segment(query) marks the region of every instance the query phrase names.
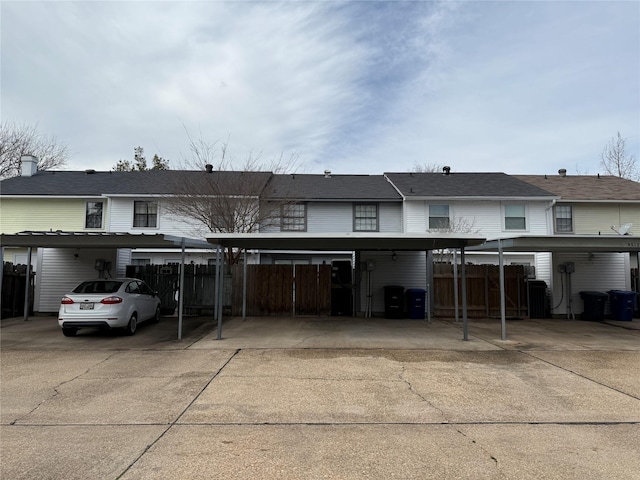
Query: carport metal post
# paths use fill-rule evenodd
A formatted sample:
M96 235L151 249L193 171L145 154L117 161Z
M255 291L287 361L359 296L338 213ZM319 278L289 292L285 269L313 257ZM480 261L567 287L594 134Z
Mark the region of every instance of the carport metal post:
M222 340L222 316L223 310L224 284L224 267L225 261L224 250L222 247L221 256L220 254L221 260L219 263L219 278L218 298L217 311L218 315L217 336L217 340Z
M467 304L467 298L466 279L465 256L464 246L462 246L461 251L461 270L462 292L463 321L463 340L468 341L468 327Z
M32 251L32 247L27 247L27 257L25 277L25 282L24 315L24 321L28 321L29 313L29 304L30 282L31 271Z
M218 296L219 288L220 266L220 247L219 244L216 248L216 257L215 272L214 295L214 302L213 317L217 322L218 314Z
M456 323L459 322L459 308L458 301L459 303L458 294L459 294L458 287L458 274L457 253L457 249L453 251L454 258L453 263L454 285L454 311L455 319Z
M185 266L185 238L183 237L181 241L181 245L182 249L181 253L180 276L179 282L178 303L178 340L182 339L183 312L184 306L183 307L184 298L184 288Z
M246 305L247 283L247 250L245 247L244 251L243 274L243 295L242 312L242 316L243 320L246 320Z
M504 264L503 257L502 240L498 239L499 264L500 276L499 274L500 290L500 299L501 321L501 338L503 341L506 340L506 313L505 290L505 285Z

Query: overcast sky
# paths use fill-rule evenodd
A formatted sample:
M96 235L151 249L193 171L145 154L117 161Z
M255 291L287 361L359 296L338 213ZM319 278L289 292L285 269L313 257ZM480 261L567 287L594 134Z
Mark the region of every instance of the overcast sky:
M453 171L498 171L523 174L555 174L560 167L571 173L597 174L600 152L618 130L627 140L627 151L639 158L640 116L640 1L596 1L350 2L110 2L15 2L1 1L1 120L38 125L39 131L67 144L71 154L68 170L109 170L121 159L132 159L134 146L142 146L149 159L157 152L175 167L190 155L186 130L209 141L229 141L229 153L240 164L251 151L267 162L280 155L299 155L302 173L370 173L411 170L415 163L449 165Z

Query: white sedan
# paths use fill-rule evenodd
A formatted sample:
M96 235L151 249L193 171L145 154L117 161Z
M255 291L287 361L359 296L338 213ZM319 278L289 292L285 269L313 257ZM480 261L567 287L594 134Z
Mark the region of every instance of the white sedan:
M156 322L160 320L160 297L146 283L138 279L126 278L101 279L86 281L77 286L73 291L64 295L61 301L58 318L58 323L65 336L74 336L80 328L124 328L126 335L133 335L137 328L138 323L149 320Z

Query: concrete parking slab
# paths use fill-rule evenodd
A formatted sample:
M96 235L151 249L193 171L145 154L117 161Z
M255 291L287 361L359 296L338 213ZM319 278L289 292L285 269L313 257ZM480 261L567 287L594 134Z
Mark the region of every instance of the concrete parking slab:
M506 479L489 453L453 428L446 426L381 425L335 426L292 425L288 426L176 426L156 444L121 479L208 479L212 478L239 479L442 479Z
M224 474L224 478L576 478L632 478L640 469L640 385L639 370L629 366L640 364L639 331L603 323L570 321L518 321L507 324L517 340L501 341L499 322L493 319L470 321L471 340L462 341L462 325L449 320L428 322L348 319L335 324L318 319L236 320L225 321L225 340L214 340L215 326L209 319L202 320L181 341L168 339L165 325L152 326L129 338L90 332L75 338L62 337L57 327L45 322L0 324L0 413L1 478L88 478L212 478Z
M0 478L15 480L32 480L36 479L61 480L115 479L140 457L145 451L168 427L158 426L65 426L0 426L0 433L2 452L2 460L0 464Z

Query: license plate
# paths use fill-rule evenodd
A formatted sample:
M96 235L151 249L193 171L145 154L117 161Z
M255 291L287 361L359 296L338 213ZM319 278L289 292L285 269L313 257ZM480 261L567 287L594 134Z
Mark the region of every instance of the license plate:
M80 310L90 310L94 309L94 304L92 303L83 303L81 304L80 305Z

